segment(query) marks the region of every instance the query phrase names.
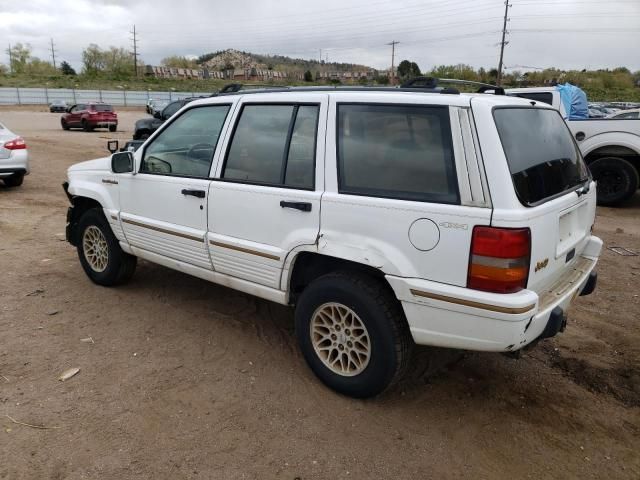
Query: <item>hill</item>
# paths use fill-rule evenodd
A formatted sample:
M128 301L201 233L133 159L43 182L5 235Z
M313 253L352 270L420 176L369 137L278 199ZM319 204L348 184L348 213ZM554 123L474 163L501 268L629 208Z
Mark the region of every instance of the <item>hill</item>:
M319 61L315 60L294 58L278 55L263 55L231 49L204 54L197 59L197 63L204 68L214 70L247 69L251 68L298 72L302 73L308 70L314 72L324 72L328 71L343 72L359 70L359 71L374 70L370 67L356 64Z

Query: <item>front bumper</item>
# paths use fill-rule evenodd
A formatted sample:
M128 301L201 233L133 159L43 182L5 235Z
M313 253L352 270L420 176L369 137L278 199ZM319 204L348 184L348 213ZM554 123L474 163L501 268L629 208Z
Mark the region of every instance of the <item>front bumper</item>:
M563 330L566 323L566 313L572 301L581 293L587 294L593 291L597 277L594 271L602 244L602 240L591 236L589 247L583 253L591 256L579 256L565 273L543 292L538 293L528 290L523 290L514 294L492 294L423 280L386 276L402 305L414 340L417 344L470 350L502 352L516 351L541 338L552 336Z

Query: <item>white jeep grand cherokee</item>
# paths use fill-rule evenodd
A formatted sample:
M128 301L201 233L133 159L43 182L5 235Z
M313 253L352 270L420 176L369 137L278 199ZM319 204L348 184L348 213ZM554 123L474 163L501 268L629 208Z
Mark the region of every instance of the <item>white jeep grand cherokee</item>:
M301 350L314 373L332 389L358 398L376 395L395 381L408 364L413 344L513 353L529 344L563 330L570 301L595 288L595 266L603 243L592 234L596 201L595 187L572 136L558 111L543 103L489 94L460 95L389 89L314 89L236 93L195 101L186 105L137 150L74 165L68 171L67 193L73 206L68 211L67 239L77 248L81 264L92 282L108 286L124 283L133 275L138 257L278 303L295 306L295 323Z

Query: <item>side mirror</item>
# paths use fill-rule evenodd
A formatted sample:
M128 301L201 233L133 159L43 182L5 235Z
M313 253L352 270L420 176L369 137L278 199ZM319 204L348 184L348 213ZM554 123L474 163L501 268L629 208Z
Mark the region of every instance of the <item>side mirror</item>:
M158 119L162 119L162 112L158 111L155 111L153 115L154 118Z
M117 152L119 147L119 143L118 140L109 140L107 143L107 148L110 153L113 154Z
M133 172L134 164L134 158L132 152L128 151L123 152L114 153L111 158L111 169L113 173L128 173Z
M65 109L66 113L71 113L72 107L68 107Z

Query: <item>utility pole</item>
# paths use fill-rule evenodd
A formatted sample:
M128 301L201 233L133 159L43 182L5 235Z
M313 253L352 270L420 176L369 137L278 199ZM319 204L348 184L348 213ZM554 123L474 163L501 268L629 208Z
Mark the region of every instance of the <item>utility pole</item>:
M508 10L511 4L509 4L509 0L505 0L505 9L503 25L502 34L500 53L496 83L497 87L501 85L502 77L503 59L504 47L509 43L505 39L507 31L506 29L508 18Z
M55 49L53 38L51 38L51 48L52 60L54 69L56 69Z
M137 50L137 42L136 29L134 24L133 26L133 30L134 31L130 32L133 36L131 40L132 40L133 44L133 48L134 68L134 74L137 78L138 74L137 61L139 54Z
M392 53L391 74L391 84L394 85L395 83L395 77L394 71L395 62L394 64L395 56L395 45L400 43L401 42L397 41L394 40L386 45L392 45Z
M11 44L9 43L7 52L9 57L9 65L10 73L13 73L12 62L12 55Z

